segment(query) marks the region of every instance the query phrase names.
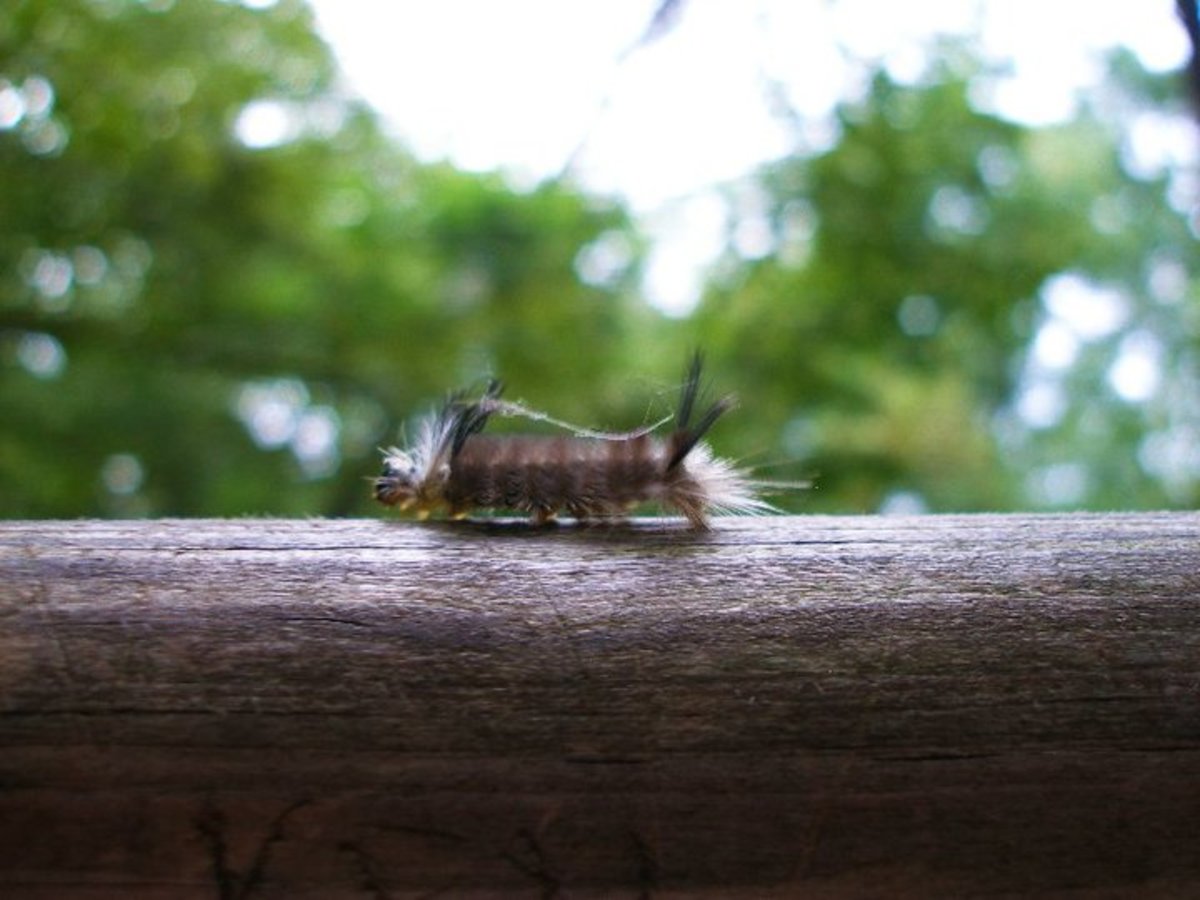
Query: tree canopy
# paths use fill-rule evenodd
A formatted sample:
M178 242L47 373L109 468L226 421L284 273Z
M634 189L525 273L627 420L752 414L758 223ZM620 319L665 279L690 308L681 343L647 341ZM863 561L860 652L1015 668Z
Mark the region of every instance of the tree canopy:
M771 400L758 410L759 441L782 432L788 454L809 461L832 496L811 498L820 507L872 509L895 495L935 509L979 510L1048 505L1130 508L1195 503L1200 456L1155 460L1154 442L1196 443L1195 348L1194 237L1184 216L1168 202L1169 175L1131 176L1114 125L1089 108L1066 126L1026 129L979 111L971 99L971 77L946 65L919 84L903 86L878 73L866 97L839 110L840 139L828 153L784 160L760 174L752 215L767 218L774 249L760 260L733 260L712 284L696 320L701 334L747 374L747 394ZM1161 383L1154 393L1113 380L1138 344L1152 348ZM1135 86L1114 84L1110 101Z
M1194 506L1200 498L1200 413L1194 247L1178 172L1134 166L1121 124L1139 109L1180 116L1182 95L1117 55L1109 90L1066 125L1032 129L996 118L971 98L979 67L953 46L919 82L901 85L882 73L837 111L838 140L817 155L798 152L727 188L736 228L752 226L770 237L762 249L739 253L734 233L694 315L681 323L655 312L638 294L645 240L623 205L559 178L520 190L501 177L417 160L383 129L371 111L339 88L334 61L298 0L257 8L211 0L175 4L118 0L17 1L0 23L0 516L365 514L379 447L450 389L499 374L513 394L563 417L602 427L631 427L665 412L691 346L707 350L713 384L737 390L743 405L713 435L719 450L752 464L791 463L764 476L814 477L817 490L787 500L791 508L837 510Z

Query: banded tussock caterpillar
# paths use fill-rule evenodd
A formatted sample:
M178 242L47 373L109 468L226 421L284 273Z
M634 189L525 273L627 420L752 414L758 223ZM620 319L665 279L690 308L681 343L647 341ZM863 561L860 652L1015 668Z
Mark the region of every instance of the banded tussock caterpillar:
M599 432L573 427L550 416L501 399L502 383L493 380L479 399L467 401L461 393L452 396L439 411L421 422L415 444L407 449L385 449L382 474L374 481L374 495L381 503L403 509L415 508L420 518L444 508L452 518L464 518L472 509L507 509L529 514L535 524L545 524L562 511L582 522L619 518L641 503L654 502L685 517L694 529L708 529L712 513L757 514L774 511L759 492L779 486L756 481L728 461L716 457L701 439L733 403L732 398L722 398L694 417L700 387L701 357L696 353L687 374L672 431L662 438L651 433L662 423L624 434ZM560 426L569 433L561 435L486 435L481 433L492 415L519 416Z

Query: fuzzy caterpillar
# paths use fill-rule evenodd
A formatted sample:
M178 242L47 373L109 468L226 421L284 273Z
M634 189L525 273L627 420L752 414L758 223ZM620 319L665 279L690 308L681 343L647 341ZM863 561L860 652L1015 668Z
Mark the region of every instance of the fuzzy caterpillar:
M374 495L382 504L415 509L422 518L443 507L456 519L477 508L505 508L529 514L536 525L545 523L563 511L581 521L619 517L642 502L654 502L685 517L694 529L707 530L711 513L759 514L774 510L758 493L770 485L756 481L727 461L716 457L701 439L733 402L729 397L717 401L692 420L700 388L701 356L695 354L684 383L672 432L661 438L651 433L656 426L620 434L579 429L501 398L502 384L493 380L480 399L467 402L462 394L452 395L442 409L421 422L416 442L408 449L386 449L382 474L374 481ZM481 434L491 415L517 415L569 428L568 436L487 435Z

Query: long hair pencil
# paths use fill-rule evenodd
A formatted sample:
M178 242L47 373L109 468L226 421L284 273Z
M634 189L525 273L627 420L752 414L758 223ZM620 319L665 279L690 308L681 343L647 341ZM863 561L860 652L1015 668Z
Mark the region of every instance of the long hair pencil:
M659 438L651 428L620 434L578 429L536 411L501 399L502 384L493 380L479 399L468 402L462 393L453 395L438 412L421 421L416 442L409 449L390 448L384 452L383 472L374 482L374 496L382 503L404 509L415 508L420 518L444 508L452 518L461 518L474 509L507 509L529 514L535 524L544 524L563 511L580 521L618 518L641 503L654 502L685 517L694 529L708 529L711 513L759 514L774 510L759 493L776 486L754 480L728 461L716 457L701 439L734 402L725 396L697 414L702 362L699 352L691 360L670 434ZM564 426L568 435L488 435L481 433L492 414L522 416Z

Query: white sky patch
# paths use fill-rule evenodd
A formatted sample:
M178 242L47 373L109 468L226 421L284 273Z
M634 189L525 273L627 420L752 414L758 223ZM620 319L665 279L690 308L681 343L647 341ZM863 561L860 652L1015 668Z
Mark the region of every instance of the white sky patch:
M602 287L615 285L634 261L635 249L625 234L618 231L611 231L603 234L593 242L581 249L575 261L575 268L578 275L585 284Z
M1045 429L1057 425L1065 414L1067 407L1067 397L1062 387L1058 382L1049 380L1038 380L1028 386L1019 393L1016 404L1017 413L1021 421L1029 427L1036 429Z
M1161 381L1163 349L1158 339L1149 333L1139 331L1126 336L1121 342L1116 359L1109 370L1108 379L1113 389L1122 399L1132 403L1145 402L1154 396Z
M1166 71L1183 65L1189 49L1171 0L1127 4L1076 0L990 0L984 3L979 42L987 58L1009 63L1011 75L996 84L993 103L997 113L1029 125L1051 124L1070 116L1075 108L1079 89L1098 82L1102 74L1102 57L1106 49L1119 45L1131 49L1151 71Z
M255 101L246 105L239 114L234 124L234 133L243 144L252 149L265 149L280 145L290 140L295 136L297 129L295 118L284 104L278 101L265 99Z
M257 445L267 449L279 448L289 443L294 437L300 418L310 398L305 384L297 379L278 379L246 383L239 391L235 403L235 410Z
M1181 425L1150 433L1142 441L1138 450L1138 460L1143 469L1160 480L1164 487L1175 502L1187 502L1196 479L1200 478L1200 433L1193 427Z
M1176 305L1185 299L1190 282L1187 269L1180 260L1159 256L1150 261L1147 279L1147 285L1150 295L1159 303L1165 305Z
M612 68L606 87L610 90L605 107L588 110L587 140L577 161L577 171L588 184L625 195L640 210L647 210L711 184L732 180L746 172L748 160L777 158L787 153L792 143L784 126L773 118L767 109L763 66L754 60L769 53L765 33L751 11L736 4L697 3L684 8L678 31L628 57L623 65Z
M340 417L331 406L318 405L307 408L298 418L291 442L292 450L306 475L311 478L323 477L334 473L340 460L338 441L341 429Z
M1052 319L1067 328L1083 341L1097 340L1116 332L1125 322L1129 313L1128 303L1119 291L1096 283L1076 273L1068 272L1051 277L1046 281L1042 291L1043 302Z
M937 36L970 34L987 60L1008 65L1011 74L981 87L980 97L998 113L1030 125L1058 121L1074 112L1078 91L1099 79L1101 52L1117 44L1131 48L1152 71L1176 68L1186 59L1187 44L1170 0L1104 4L1089 0L929 0L911 5L870 0L750 0L685 0L676 27L651 44L627 54L649 24L659 0L613 0L589 5L554 1L400 0L386 4L364 0L312 0L319 28L333 46L351 89L373 104L393 131L425 159L445 159L470 170L504 169L521 185L570 170L587 189L620 195L646 220L662 268L673 254L672 270L701 269L718 250L703 229L689 229L678 216L653 214L799 148L820 148L836 135L829 116L835 104L864 90L863 60L882 63L899 81L915 81L927 65L924 47ZM677 313L695 303L699 274L685 299L680 275L671 276L676 287L650 292ZM1141 136L1131 153L1138 159L1177 155L1175 137L1168 151L1155 150L1153 137ZM245 142L265 146L278 139L265 125L246 122ZM773 109L771 97L784 99L799 119L785 123ZM664 231L669 220L684 231Z
M1192 119L1177 115L1171 115L1156 111L1145 111L1134 116L1129 126L1128 135L1122 158L1126 170L1136 178L1147 179L1158 177L1168 170L1190 164L1197 157L1197 143L1196 124Z
M644 289L651 302L668 315L684 316L693 308L702 287L704 272L695 259L712 260L722 250L728 225L729 210L723 198L711 190L664 207L647 220L647 226L659 237L651 248L645 267Z
M320 478L333 474L340 460L339 441L342 425L337 411L330 406L311 404L308 388L301 380L292 378L248 382L241 387L234 400L234 411L258 446L265 449L290 448L307 478Z
M1171 0L1122 4L1077 0L926 0L917 4L886 4L871 0L754 0L735 4L717 0L686 0L677 26L661 39L625 56L649 24L658 0L616 0L601 4L566 4L552 0L512 0L501 5L480 0L399 0L385 5L367 0L312 0L319 27L332 44L348 80L423 157L448 158L466 168L514 167L542 176L560 171L576 148L586 143L583 170L594 187L620 189L639 207L731 177L791 149L787 133L764 101L769 81L782 88L801 116L824 116L858 84L859 72L848 57L878 61L902 71L916 70L925 43L940 35L978 34L977 43L987 58L1011 65L1013 87L1004 112L1027 123L1044 121L1047 102L1060 107L1059 117L1069 115L1072 105L1045 99L1096 82L1102 51L1114 45L1128 46L1151 70L1162 71L1182 65L1188 49Z
M1039 329L1033 342L1033 360L1038 367L1045 370L1060 371L1070 368L1078 356L1081 344L1079 337L1069 326L1059 320L1051 320Z
M878 511L880 515L893 516L912 516L925 514L929 511L927 503L922 495L914 491L900 490L889 493L882 501Z
M582 5L533 0L492 3L481 0L405 0L384 4L368 0L317 0L312 4L321 30L333 46L350 85L380 111L387 123L425 159L447 158L464 169L508 168L525 177L544 177L562 169L576 147L582 142L617 70L617 54L636 39L649 20L652 7L643 1Z
M5 79L0 79L0 130L7 130L17 126L26 113L26 102L21 92L12 83Z

